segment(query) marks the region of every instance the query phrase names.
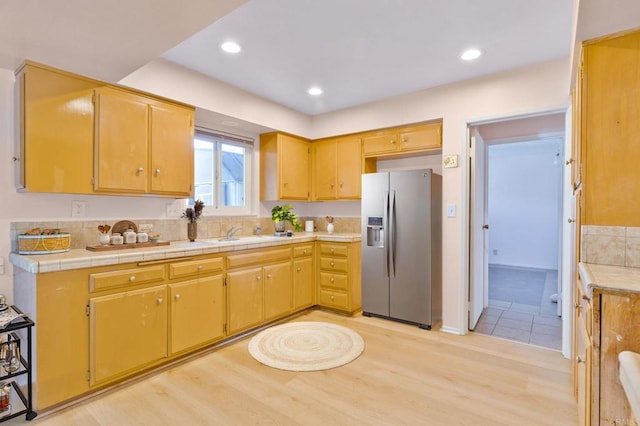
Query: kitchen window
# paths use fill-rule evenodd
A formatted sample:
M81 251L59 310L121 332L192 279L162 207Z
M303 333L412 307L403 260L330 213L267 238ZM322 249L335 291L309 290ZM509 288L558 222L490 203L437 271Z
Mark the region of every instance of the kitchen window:
M196 128L194 140L194 199L189 201L191 205L194 200L200 199L217 214L229 214L250 213L249 199L251 200L250 188L252 163L253 140L231 135L224 134L203 128Z

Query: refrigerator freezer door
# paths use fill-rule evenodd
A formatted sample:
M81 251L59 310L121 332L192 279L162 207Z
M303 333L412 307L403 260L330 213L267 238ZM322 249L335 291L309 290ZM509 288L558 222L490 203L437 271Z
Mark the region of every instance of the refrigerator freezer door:
M362 174L361 224L362 236L362 312L389 317L388 252L388 213L386 209L388 204L389 173ZM367 242L368 217L384 218L382 224L382 233L384 240L382 245L369 246Z
M394 273L390 276L389 295L389 317L426 325L431 325L430 261L431 257L431 170L411 170L413 171L391 172L389 189L390 193L395 193L395 201L390 208L394 212L388 216L393 217L393 223L388 224L396 241L388 244L395 248L394 258L395 262Z

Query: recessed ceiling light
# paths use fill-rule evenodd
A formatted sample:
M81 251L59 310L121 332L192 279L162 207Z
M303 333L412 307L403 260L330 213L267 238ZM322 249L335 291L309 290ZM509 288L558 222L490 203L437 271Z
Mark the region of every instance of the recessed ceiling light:
M223 51L230 53L238 53L242 50L241 46L237 43L232 41L229 41L222 43L220 47Z
M323 90L321 88L317 87L312 87L307 90L308 94L315 96L321 95L323 92Z
M482 55L482 51L476 48L472 48L465 51L461 54L461 59L464 60L469 61L474 60L478 58Z

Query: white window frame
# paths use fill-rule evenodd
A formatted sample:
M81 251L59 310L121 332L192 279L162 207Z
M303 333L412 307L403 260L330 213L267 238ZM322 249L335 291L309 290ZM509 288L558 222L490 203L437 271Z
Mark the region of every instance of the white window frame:
M202 215L207 216L249 215L252 213L253 191L253 162L254 140L246 137L229 134L206 128L196 126L193 145L200 135L201 140L206 140L214 142L214 152L212 165L214 174L213 191L213 195L214 205L206 205ZM245 151L244 178L245 194L245 201L244 206L224 206L222 202L222 187L221 176L222 164L221 143L242 147ZM194 171L194 186L195 184L195 169ZM196 151L194 148L194 156Z

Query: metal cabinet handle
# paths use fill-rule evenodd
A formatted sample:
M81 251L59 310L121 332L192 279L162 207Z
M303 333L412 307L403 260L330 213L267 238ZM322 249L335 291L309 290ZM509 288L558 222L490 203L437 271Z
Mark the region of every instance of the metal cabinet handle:
M409 140L403 137L402 139L402 143L405 143L405 145L408 141Z
M575 362L578 363L583 363L586 361L584 360L579 356L576 356L575 358Z
M582 295L582 299L588 301L591 299L586 295Z
M575 219L569 218L568 219L568 223L570 223L570 224L575 222Z
M271 279L272 275L271 274L267 274L267 279Z
M395 140L393 139L392 139L388 142L391 144L395 144Z
M575 309L579 309L580 308L580 304L578 303L577 302L574 306Z
M301 267L297 267L296 271L300 272L302 269Z
M255 278L259 281L261 280L261 276L260 275Z
M334 253L334 250L336 249L332 248L330 250L331 253Z
M157 298L157 304L159 305L163 303L164 299L162 297L158 297L160 298Z
M332 261L330 263L331 268L332 267L336 264Z
M134 282L136 278L135 275L131 275L133 276L130 276L129 280L130 282Z
M331 301L334 301L334 295L331 295L330 298Z
M159 175L161 170L162 169L158 168L155 170L155 174L158 175Z
M179 300L181 297L181 295L179 294L177 294L173 297L175 297L175 300Z
M145 170L144 169L143 167L138 167L137 171L139 172L137 173L141 173Z
M201 271L203 269L203 265L198 265L197 267L198 271Z
M336 279L332 276L330 279L330 281L332 284L335 280Z
M569 164L573 163L574 160L571 158L565 161L565 165L571 165Z

